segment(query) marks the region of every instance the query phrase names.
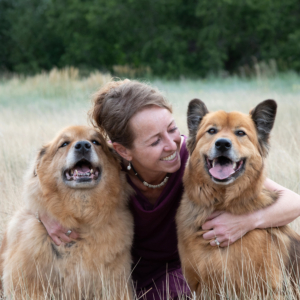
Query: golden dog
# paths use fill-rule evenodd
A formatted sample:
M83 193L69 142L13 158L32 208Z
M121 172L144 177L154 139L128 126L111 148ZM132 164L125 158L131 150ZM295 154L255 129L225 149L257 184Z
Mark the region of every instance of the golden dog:
M16 299L28 298L33 299L98 299L133 299L130 277L131 263L130 253L133 236L133 221L127 206L127 202L132 189L127 184L125 176L121 171L118 159L108 146L100 133L94 129L84 126L73 126L65 129L50 143L41 149L34 166L27 179L25 193L26 207L18 211L10 222L1 249L0 273L3 278L4 295ZM47 214L57 221L66 228L76 229L80 235L80 240L58 246L53 243L42 223L39 223L35 216L37 211L41 214Z
M264 167L269 145L269 135L275 119L277 107L276 102L272 100L267 100L261 103L251 111L249 115L238 112L227 113L223 111L209 113L204 103L198 99L194 99L189 103L188 112L188 120L189 136L187 144L190 155L184 176L184 183L185 191L176 217L178 230L179 248L183 272L192 291L196 293L197 299L206 297L221 297L222 292L232 297L247 298L253 291L276 298L280 297L284 283L284 277L291 278L291 283L295 285L299 277L297 256L300 255L299 236L287 226L265 229L257 229L248 233L241 239L226 248L212 247L209 241L203 239L204 232L201 227L209 215L216 210L225 211L238 215L249 213L267 207L277 200L279 194L266 190L263 186L265 176Z

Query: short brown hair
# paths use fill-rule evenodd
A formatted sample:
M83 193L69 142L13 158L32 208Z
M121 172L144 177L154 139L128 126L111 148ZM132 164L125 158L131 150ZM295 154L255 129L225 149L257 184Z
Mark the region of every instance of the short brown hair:
M127 79L121 81L111 81L94 94L93 102L93 106L89 114L93 125L99 128L103 133L107 135L111 142L116 142L127 148L131 148L134 140L134 134L129 125L130 119L138 112L147 107L154 105L167 109L172 113L172 107L161 93L149 85L136 81L131 81Z

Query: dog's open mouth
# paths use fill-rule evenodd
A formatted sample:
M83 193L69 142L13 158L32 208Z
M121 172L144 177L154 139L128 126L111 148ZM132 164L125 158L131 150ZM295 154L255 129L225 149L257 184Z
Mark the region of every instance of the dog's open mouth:
M81 182L88 181L97 180L100 174L100 169L97 167L93 167L93 165L88 161L84 159L82 159L74 165L71 169L67 169L64 173L65 177L67 181L72 181Z
M210 174L216 181L221 182L225 182L229 180L233 177L237 177L242 170L245 163L245 159L241 159L240 161L235 162L228 158L224 156L220 156L211 160L206 157L207 169Z

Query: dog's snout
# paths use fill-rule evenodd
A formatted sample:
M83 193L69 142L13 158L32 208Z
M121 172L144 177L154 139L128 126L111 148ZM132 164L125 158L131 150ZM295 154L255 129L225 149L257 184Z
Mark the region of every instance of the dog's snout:
M89 151L91 147L91 143L87 141L80 141L76 143L75 146L75 151L82 152L87 152Z
M218 139L215 143L215 145L216 149L222 152L224 152L231 149L232 145L231 141L230 140L225 138L220 138L222 139Z

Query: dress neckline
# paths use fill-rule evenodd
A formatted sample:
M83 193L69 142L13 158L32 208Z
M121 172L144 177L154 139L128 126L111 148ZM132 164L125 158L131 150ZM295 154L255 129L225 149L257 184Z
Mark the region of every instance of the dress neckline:
M145 206L150 208L150 210L146 210L147 212L155 210L160 204L165 197L165 194L169 192L170 188L171 187L169 186L174 184L174 179L173 179L176 173L180 171L182 167L182 162L181 160L181 165L179 169L175 172L170 174L168 182L167 182L159 196L154 204L150 203L149 201L143 193L136 186L132 181L129 175L127 173L126 175L128 183L130 184L135 191L138 197L136 197L137 199L142 200L143 200L143 203L140 203L143 208ZM179 152L180 158L181 159L184 149L184 145L186 141L186 137L182 135L181 136L182 140L181 143L181 147Z

